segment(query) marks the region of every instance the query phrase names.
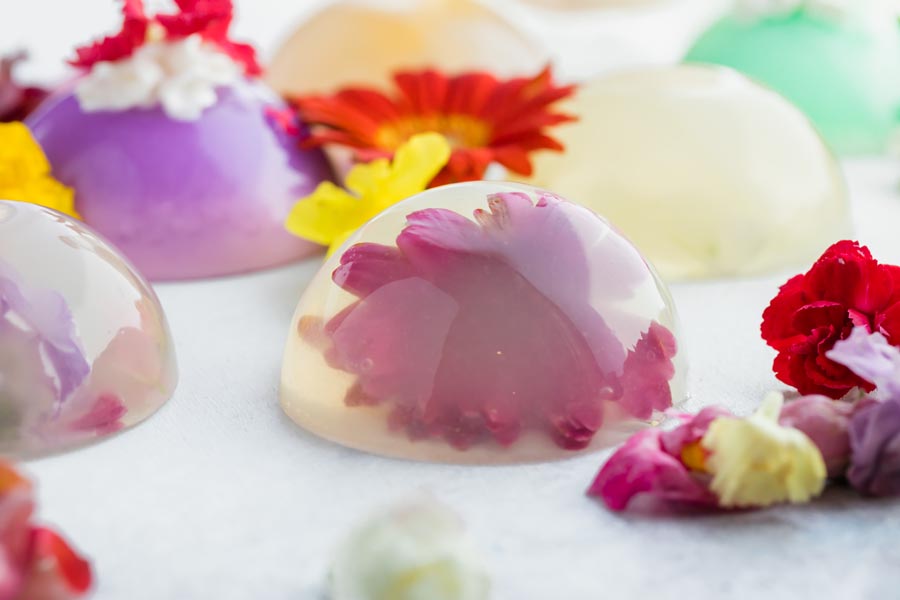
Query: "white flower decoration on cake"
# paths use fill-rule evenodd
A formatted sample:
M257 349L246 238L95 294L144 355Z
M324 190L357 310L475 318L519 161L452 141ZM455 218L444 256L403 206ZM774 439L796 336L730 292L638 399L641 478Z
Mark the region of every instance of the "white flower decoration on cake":
M331 581L331 600L488 600L490 583L480 555L456 514L437 502L424 500L395 508L375 517L351 534L341 547L332 568Z
M748 18L759 18L771 16L786 15L800 9L804 9L823 16L839 18L848 14L857 8L860 3L864 4L865 0L736 0L736 11L740 16Z
M188 121L198 119L204 110L214 105L217 100L216 88L233 84L242 77L242 68L230 58L214 47L205 44L198 34L176 41L152 41L140 47L128 58L113 62L100 62L78 83L75 92L82 109L87 112L114 111L161 106L168 116L174 119Z

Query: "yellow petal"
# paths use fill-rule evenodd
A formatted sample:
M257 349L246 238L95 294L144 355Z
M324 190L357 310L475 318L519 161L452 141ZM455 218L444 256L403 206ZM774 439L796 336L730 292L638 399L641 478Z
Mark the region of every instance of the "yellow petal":
M415 135L397 150L393 163L385 159L378 159L369 163L354 166L346 178L347 188L359 197L354 196L332 183L322 183L312 195L299 201L292 210L286 222L287 229L296 235L330 247L329 254L333 253L354 231L388 207L424 190L427 186L448 161L450 156L450 146L441 135L433 133Z
M0 198L32 203L47 207L80 219L74 207L74 192L50 176L50 165L40 146L34 139L27 127L21 122L0 124Z
M45 176L50 173L50 165L40 145L36 142L28 128L21 122L0 123L0 186L7 187L20 184L27 180Z
M391 176L376 200L381 210L403 200L424 190L447 163L451 154L450 145L442 135L435 133L424 133L413 136L397 150L391 169Z
M386 181L391 177L391 165L387 158L381 158L368 163L358 164L353 167L346 176L345 183L347 188L361 198L372 197L379 194Z
M296 235L323 245L331 245L334 240L359 225L359 200L331 182L323 182L316 189L313 194L299 201L293 208L286 221L286 228Z
M714 420L702 440L703 447L710 453L706 460L706 468L713 476L710 486L719 498L722 505L728 507L758 507L783 502L802 503L821 493L825 485L826 471L824 461L817 447L805 434L795 429L779 425L778 418L783 401L781 394L771 394L766 397L757 413L746 419L723 417Z

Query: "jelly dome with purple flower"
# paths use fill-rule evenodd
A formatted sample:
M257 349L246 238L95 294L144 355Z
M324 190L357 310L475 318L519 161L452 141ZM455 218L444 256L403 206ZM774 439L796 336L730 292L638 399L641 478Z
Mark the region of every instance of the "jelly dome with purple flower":
M333 175L322 151L301 148L304 131L283 101L257 78L262 73L251 47L231 41L226 35L232 19L231 0L180 0L175 13L150 15L139 0L124 3L122 31L78 50L73 64L85 71L72 88L49 99L25 121L50 160L54 177L75 190L75 208L85 221L123 251L147 277L153 280L189 279L246 272L287 263L316 251L318 247L287 233L283 224L294 203Z
M392 207L362 227L321 269L299 302L289 333L282 371L281 405L290 418L315 434L364 451L412 459L467 463L525 462L554 459L607 446L683 399L685 366L677 338L677 315L666 287L634 246L606 221L588 209L536 188L499 182L470 182L431 189Z
M0 455L35 456L74 447L107 436L142 421L158 409L173 393L177 378L174 350L166 319L153 291L114 248L78 221L39 205L0 200Z

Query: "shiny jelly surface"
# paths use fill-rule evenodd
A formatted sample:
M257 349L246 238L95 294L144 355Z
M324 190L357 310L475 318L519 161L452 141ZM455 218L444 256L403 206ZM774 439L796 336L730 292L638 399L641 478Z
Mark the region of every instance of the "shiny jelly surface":
M760 274L808 264L835 240L847 236L850 222L846 190L839 165L804 115L779 95L756 84L733 70L713 66L683 65L670 67L646 68L605 77L583 86L566 111L579 117L579 122L559 127L556 134L567 150L561 154L536 154L534 175L528 181L571 198L604 215L627 235L667 280Z
M22 457L51 453L108 436L148 418L172 395L177 379L175 355L166 319L153 291L115 249L80 222L35 204L0 201L0 454Z
M677 338L676 315L667 290L635 248L596 213L536 188L507 183L473 182L431 189L387 210L360 229L320 270L299 302L290 330L283 363L281 406L296 423L318 435L369 452L412 459L469 463L491 463L548 460L607 445L683 399L684 362Z
M246 272L287 263L319 250L316 246L287 233L283 224L294 203L332 175L322 151L300 149L300 141L287 119L284 104L261 84L244 80L233 88L219 88L218 101L195 121L177 121L167 116L160 108L84 113L73 95L63 95L47 103L26 121L50 160L54 177L75 189L76 208L86 222L119 248L151 280L179 280Z
M781 93L806 113L836 152L843 154L871 154L885 151L898 123L900 107L900 79L884 74L900 72L900 32L894 15L874 13L868 19L850 14L834 17L816 14L808 9L785 15L756 19L726 16L699 37L686 56L686 61L720 64L734 68ZM847 5L846 12L851 13L859 7Z
M469 70L486 70L498 77L534 75L547 63L548 57L540 46L493 10L473 0L342 0L330 4L299 25L275 54L267 71L266 80L279 92L291 94L328 93L349 85L386 86L395 70L437 68L451 74Z

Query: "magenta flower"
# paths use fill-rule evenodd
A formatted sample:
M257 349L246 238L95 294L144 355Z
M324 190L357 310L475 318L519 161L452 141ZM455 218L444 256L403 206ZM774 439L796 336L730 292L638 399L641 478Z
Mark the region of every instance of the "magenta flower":
M26 54L22 51L5 57L0 57L0 122L21 121L36 108L38 104L45 99L49 92L40 88L29 86L23 86L17 83L14 77L15 66L26 58Z
M360 299L325 324L328 364L357 376L356 383L345 399L348 405L390 405L389 426L406 431L411 439L440 437L461 449L489 439L508 446L525 430L544 431L562 448L579 449L587 446L603 422L607 406L615 404L634 417L645 418L672 405L669 382L674 374L675 337L664 325L621 314L615 303L626 300L648 276L632 247L615 235L590 240L590 252L603 257L601 274L588 255L578 227L597 217L585 209L546 194L535 205L525 193L504 193L489 197L489 211L477 210L475 223L448 209L427 209L410 214L395 247L362 243L347 249L332 277L335 283ZM642 332L632 348L626 348L614 331L624 326Z
M824 396L813 395L798 398L785 404L780 414L779 421L781 425L798 429L807 435L819 450L825 462L829 477L843 477L850 461L851 452L849 430L849 421L854 408L853 404L843 401L837 401Z
M856 489L865 494L875 496L889 496L900 495L900 398L891 398L880 402L865 402L859 407L850 420L849 435L852 452L851 465L847 472L847 478Z
M701 452L699 442L714 419L730 414L725 410L714 406L701 411L697 416L677 415L682 423L670 432L653 428L642 431L633 436L620 447L604 465L588 490L588 495L598 497L613 511L624 511L636 497L644 495L676 505L691 505L699 507L716 507L719 499L708 489L709 475L693 470L686 464L683 456L689 447Z

